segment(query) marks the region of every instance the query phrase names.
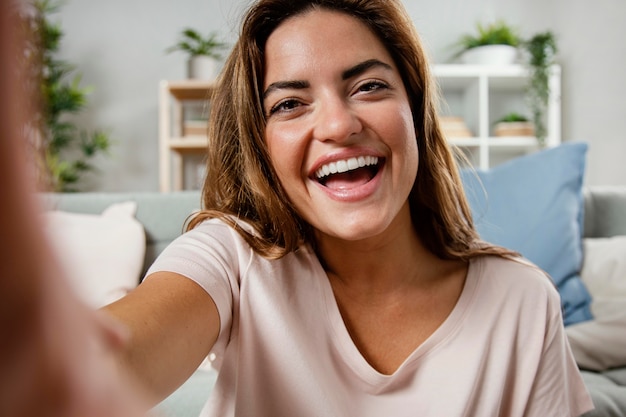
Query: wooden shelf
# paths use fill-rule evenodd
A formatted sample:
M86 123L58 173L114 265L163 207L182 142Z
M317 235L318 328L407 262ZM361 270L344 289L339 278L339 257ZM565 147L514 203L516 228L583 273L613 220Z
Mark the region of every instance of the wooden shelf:
M196 150L201 151L206 149L207 145L207 138L202 136L190 136L186 137L174 137L169 140L171 149L177 149Z
M186 100L210 100L213 91L215 87L215 83L196 80L188 80L184 81L164 81L166 84L170 94L176 99L181 101Z
M215 82L196 80L188 80L172 81L162 80L159 86L159 186L161 193L185 189L185 158L188 154L205 152L207 145L207 137L202 135L182 136L185 119L185 103L190 102L210 102L211 96L215 89Z

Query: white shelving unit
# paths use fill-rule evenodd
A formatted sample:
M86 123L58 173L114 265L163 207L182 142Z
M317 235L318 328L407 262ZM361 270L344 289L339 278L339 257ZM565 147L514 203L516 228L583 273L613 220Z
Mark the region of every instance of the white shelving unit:
M492 135L492 126L495 121L511 111L528 114L524 98L528 77L528 70L520 65L502 66L454 65L434 65L433 71L442 93L442 114L461 117L472 133L471 137L449 137L450 142L464 151L475 166L485 169L509 158L538 150L538 140L533 137L496 137ZM201 154L206 150L207 142L206 135L201 133L183 135L183 124L186 119L186 104L193 102L208 103L216 85L211 82L193 80L171 81L162 80L159 87L159 155L160 191L165 192L185 189L185 159L192 154ZM544 143L549 147L558 145L561 141L561 70L559 66L552 66L550 81L551 94L548 107L547 122L548 134Z
M494 122L509 112L515 111L530 116L523 98L528 81L528 71L523 65L496 66L452 64L433 66L433 72L438 82L443 98L442 114L462 117L473 136L460 138L450 137L450 142L464 150L476 166L486 169L512 156L534 151L540 149L536 137L495 137L492 133L492 127ZM561 68L553 65L549 82L551 91L548 108L547 121L548 134L544 143L549 147L558 145L561 141Z

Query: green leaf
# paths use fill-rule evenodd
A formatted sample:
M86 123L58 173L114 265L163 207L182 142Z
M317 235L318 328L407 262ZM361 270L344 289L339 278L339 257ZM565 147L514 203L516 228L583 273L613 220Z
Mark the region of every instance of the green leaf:
M103 132L97 131L90 135L89 133L83 131L81 134L81 147L84 155L88 157L93 157L99 152L107 152L110 146L110 141L107 135Z

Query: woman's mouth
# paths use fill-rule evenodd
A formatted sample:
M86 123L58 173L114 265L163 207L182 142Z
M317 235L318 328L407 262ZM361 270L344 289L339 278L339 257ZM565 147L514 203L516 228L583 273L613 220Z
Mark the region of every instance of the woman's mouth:
M331 162L323 165L315 172L315 179L322 185L328 188L336 191L353 189L369 182L376 176L382 164L383 159L375 156L360 156Z

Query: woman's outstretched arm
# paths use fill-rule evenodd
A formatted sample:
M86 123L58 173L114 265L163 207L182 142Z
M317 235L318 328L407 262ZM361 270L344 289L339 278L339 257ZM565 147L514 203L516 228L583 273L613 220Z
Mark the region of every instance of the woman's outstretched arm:
M26 96L18 78L19 70L15 55L23 51L18 35L16 22L10 14L13 2L2 1L0 7L0 75L0 249L0 370L0 415L15 417L61 416L68 417L138 417L143 415L149 403L143 393L118 365L118 353L128 338L128 332L104 314L87 308L74 296L44 236L31 173L27 168L26 141L23 129L36 98Z
M209 294L197 284L189 279L177 274L168 272L156 272L125 297L105 307L104 311L126 326L130 335L129 341L121 352L121 362L151 395L157 401L162 400L184 382L197 368L210 351L218 337L220 326L219 314L216 306Z

